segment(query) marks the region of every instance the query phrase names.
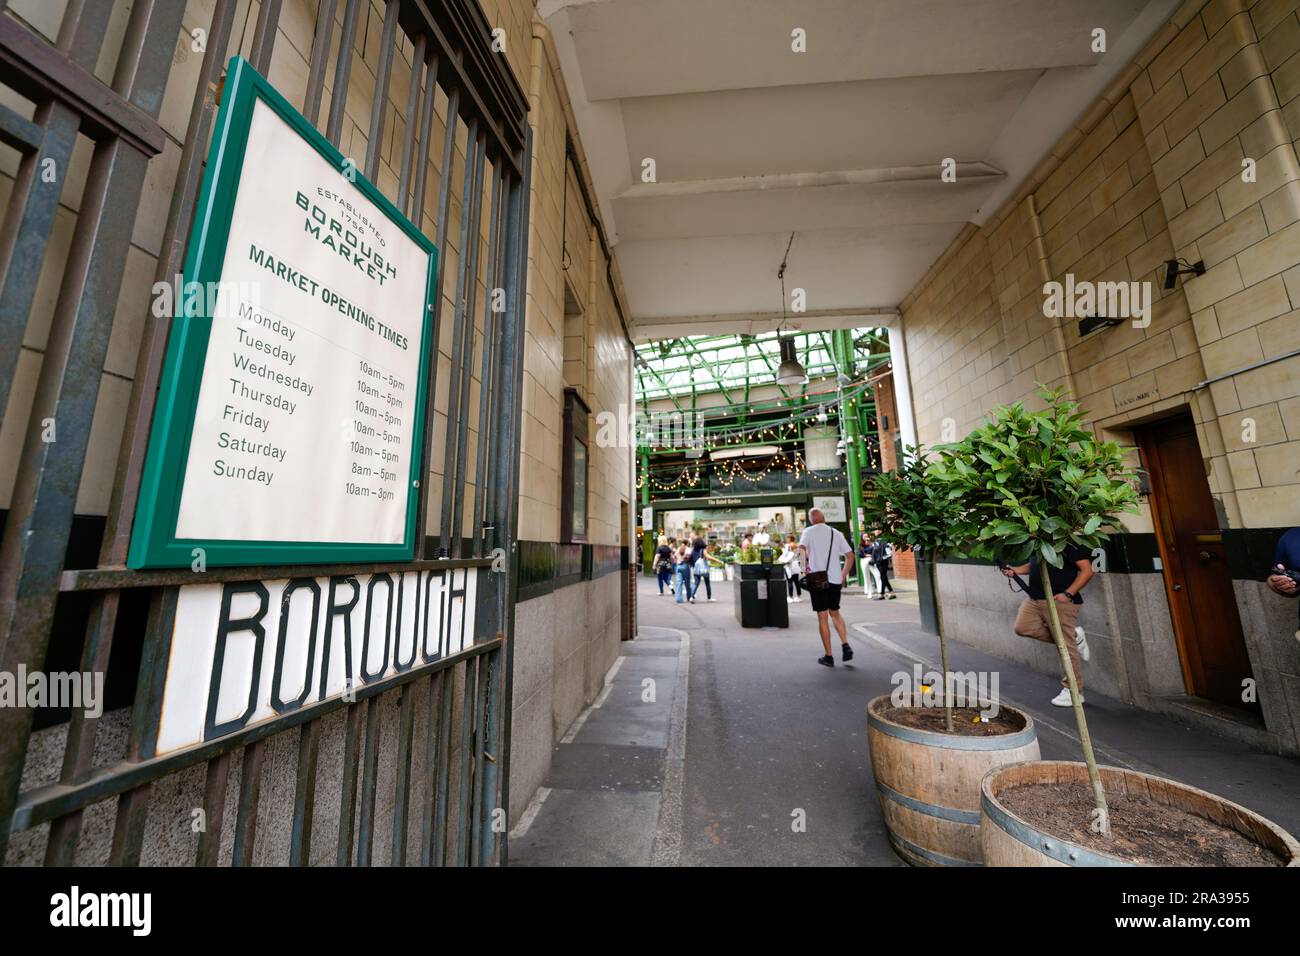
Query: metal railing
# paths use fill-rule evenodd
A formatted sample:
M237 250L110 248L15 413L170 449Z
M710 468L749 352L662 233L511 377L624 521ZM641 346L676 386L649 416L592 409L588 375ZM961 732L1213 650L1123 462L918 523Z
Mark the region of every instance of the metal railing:
M391 821L391 863L462 864L503 863L508 780L513 574L498 572L502 552L512 565L517 514L524 290L531 149L525 98L502 56L492 51L489 26L474 0L386 0L362 172L377 183L394 61L402 35L413 49L408 95L392 105L406 116L394 203L445 251L449 236L459 236L459 257L439 256L429 407L423 439L424 477L438 461L444 478L438 501L420 481L418 529L433 508L439 537L419 536L413 563L343 567L257 567L139 572L124 568L171 318L146 315L98 560L94 568L68 569L68 549L99 388L147 166L166 144L159 118L185 5L177 0L134 0L111 85L93 75L114 6L109 0L72 0L53 44L7 13L0 0L0 81L32 104L31 116L0 106L0 140L21 155L0 239L0 409L8 402L60 199L41 170L67 170L78 136L92 140L93 152L43 354L0 551L0 672L41 671L66 600L78 595L88 603L83 634L59 635L80 645L80 671L101 674L130 639L122 604L133 594L147 594L148 616L120 751L96 735L103 719L75 708L66 727L41 730L44 758L54 745L60 769L42 780L34 765L32 708L0 707L0 862L19 838L29 859L36 831L48 824L42 859L51 866L85 862L86 818L112 801L112 838L105 862L134 865L165 850L149 808L157 784L202 766L203 828L194 841L193 863L255 862L259 821L275 803L291 820L286 863L369 864L382 855L379 834ZM186 585L461 568L479 578L475 639L464 651L358 687L351 699L331 698L175 752L157 753L158 722L178 595ZM238 3L215 0L154 278L166 282L182 268ZM302 111L337 148L343 129L359 32L369 0L320 0ZM247 59L265 76L275 59L281 0L261 0ZM291 744L297 733L293 796L263 791L269 756ZM433 220L425 214L438 89L448 98ZM344 725L338 777L328 786L320 755L327 719L341 711ZM325 800L339 808L333 854L313 846L313 824ZM431 448L439 375L448 375L446 448ZM478 282L504 291L505 311L475 299ZM382 722L381 699L397 698L396 744ZM440 327L450 321L451 354L437 354ZM481 383L476 409L468 401L473 377ZM329 75L333 92L325 118L321 108ZM50 421L57 423L57 442L42 439ZM457 139L465 141L465 162L457 169Z

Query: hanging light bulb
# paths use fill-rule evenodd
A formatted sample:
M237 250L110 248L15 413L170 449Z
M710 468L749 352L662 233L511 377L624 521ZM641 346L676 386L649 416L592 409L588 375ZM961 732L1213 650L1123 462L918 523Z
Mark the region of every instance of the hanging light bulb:
M808 379L805 369L797 360L795 340L791 337L779 337L781 361L776 373L776 382L780 385L797 385L806 383Z

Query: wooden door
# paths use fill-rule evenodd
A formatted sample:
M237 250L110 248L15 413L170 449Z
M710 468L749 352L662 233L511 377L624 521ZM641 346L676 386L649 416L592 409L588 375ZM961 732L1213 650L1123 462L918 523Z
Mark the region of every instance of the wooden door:
M1163 566L1163 575L1188 693L1235 707L1251 707L1242 700L1244 680L1252 677L1217 515L1206 476L1205 465L1191 416L1185 413L1143 429L1138 434L1141 451L1151 480L1153 517Z

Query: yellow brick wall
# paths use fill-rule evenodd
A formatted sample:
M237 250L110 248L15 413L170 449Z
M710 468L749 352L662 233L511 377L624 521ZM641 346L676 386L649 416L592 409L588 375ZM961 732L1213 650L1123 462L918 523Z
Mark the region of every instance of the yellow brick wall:
M521 537L545 540L558 538L563 344L563 289L559 257L566 119L549 63L533 62L543 49L533 38L532 0L480 0L489 25L504 30L503 53L525 91L534 90L529 118L536 133L529 257L524 403L527 410L522 439ZM191 32L211 25L214 0L188 0L160 116L167 139L163 153L150 162L101 383L87 461L77 500L77 513L103 515L107 511L140 340L202 56L192 49ZM42 278L20 356L12 395L0 429L0 508L8 506L62 270L90 157L90 143L81 141L70 164ZM340 150L363 167L383 22L383 0L368 0L358 22ZM303 107L317 12L317 0L283 0L269 78L294 106ZM595 367L593 411L630 401L629 356L614 312L597 307L588 354ZM414 48L400 32L393 64L377 184L390 197L396 196ZM624 453L592 447L591 541L618 543L618 499L631 496L630 466ZM445 446L455 277L461 254L459 229L451 228L441 253L446 263L433 434L434 450ZM436 92L423 209L412 217L429 236L434 236L448 104L441 88ZM477 423L489 220L491 171L485 173L479 257L474 369L469 396L469 420ZM12 13L51 39L56 34L65 4L62 0L12 0ZM259 6L256 0L242 0L237 7L227 55L250 55ZM466 146L465 124L457 126L450 223L459 224ZM108 81L129 5L118 3L96 74ZM434 453L431 463L428 532L439 532L443 456ZM344 4L338 5L319 123L323 125L332 101L332 68L341 38ZM0 148L0 203L7 202L17 164L16 153ZM477 434L470 425L465 532L470 532ZM12 94L0 92L0 101L30 116L31 106ZM572 250L587 289L589 248ZM583 236L590 226L579 217L569 228ZM601 261L597 286L608 296ZM580 198L570 196L570 214L581 207Z
M589 406L588 541L598 544L620 544L620 501L631 501L631 450L625 447L602 447L597 444L597 416L606 411L618 415L620 405L631 406L631 349L624 337L606 274L605 262L577 186L578 170L565 158L566 117L554 61L540 35L534 41L528 88L533 131L532 202L529 249L523 438L521 456L520 538L530 540L559 541L564 389L566 382L575 386ZM585 368L565 367L565 286L567 282L583 311L583 342L575 352L585 356ZM569 269L562 261L563 236L567 236Z
M1212 490L1232 528L1295 525L1300 512L1300 356L1232 375L1243 367L1300 349L1300 175L1294 142L1300 126L1300 0L1215 0L1186 3L988 225L968 226L901 306L921 443L964 434L996 405L1017 400L1035 403L1035 383L1066 386L1081 402L1098 433L1131 442L1131 426L1177 407L1188 407L1196 422ZM1129 322L1079 338L1076 318L1045 317L1043 283L1069 275L1080 281L1150 282L1152 319L1145 329ZM1164 291L1162 261L1175 256L1206 263L1206 275L1182 278L1176 290ZM1255 160L1256 182L1243 182L1243 159ZM1150 530L1148 513L1126 522L1130 530ZM1241 440L1253 425L1254 442Z

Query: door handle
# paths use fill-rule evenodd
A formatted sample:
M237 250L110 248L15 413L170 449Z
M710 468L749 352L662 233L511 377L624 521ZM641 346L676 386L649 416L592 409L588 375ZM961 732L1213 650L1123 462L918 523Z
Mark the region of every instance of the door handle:
M1177 592L1182 590L1182 585L1178 584L1174 584L1172 588L1175 592Z
M1203 550L1198 553L1199 561L1206 562L1213 560L1217 560L1218 554Z

